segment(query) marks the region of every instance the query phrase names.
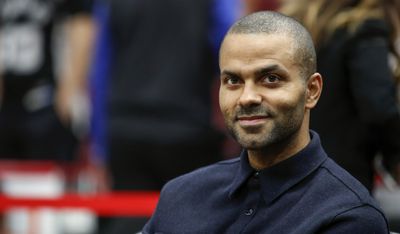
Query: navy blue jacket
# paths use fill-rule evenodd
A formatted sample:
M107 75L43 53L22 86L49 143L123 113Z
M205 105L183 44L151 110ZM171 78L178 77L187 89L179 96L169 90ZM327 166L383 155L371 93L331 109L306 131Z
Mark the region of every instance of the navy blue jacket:
M250 167L246 151L238 158L220 162L174 179L163 188L157 208L153 216L143 229L143 233L242 233L376 233L389 233L386 218L368 192L360 183L328 157L321 146L319 138L315 132L311 132L312 139L308 146L292 157L260 172L256 172Z

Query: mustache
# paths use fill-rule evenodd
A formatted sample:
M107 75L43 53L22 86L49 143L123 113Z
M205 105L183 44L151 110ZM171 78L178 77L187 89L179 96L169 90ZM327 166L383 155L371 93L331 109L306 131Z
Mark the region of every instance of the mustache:
M236 117L241 116L248 116L263 115L274 116L274 112L272 111L268 108L264 106L256 105L258 106L250 106L238 107L238 108L235 113Z

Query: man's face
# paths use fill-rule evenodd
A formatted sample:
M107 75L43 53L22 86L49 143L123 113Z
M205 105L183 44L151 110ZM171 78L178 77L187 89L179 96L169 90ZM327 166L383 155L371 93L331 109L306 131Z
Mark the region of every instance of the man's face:
M258 150L284 142L294 136L304 124L306 89L306 81L301 77L299 68L295 60L291 39L283 35L251 34L229 34L224 40L220 54L221 85L219 95L220 107L229 131L242 147L253 150Z

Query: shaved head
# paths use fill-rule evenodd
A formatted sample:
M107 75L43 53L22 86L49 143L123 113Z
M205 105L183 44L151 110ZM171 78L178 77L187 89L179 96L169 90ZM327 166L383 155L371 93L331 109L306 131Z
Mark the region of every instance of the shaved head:
M290 38L293 42L294 56L293 60L297 61L302 75L306 79L311 75L316 72L316 53L312 39L309 33L304 26L294 19L277 12L271 11L261 11L246 16L240 19L234 24L233 24L226 35L235 34L264 34L268 35L275 34L284 35Z

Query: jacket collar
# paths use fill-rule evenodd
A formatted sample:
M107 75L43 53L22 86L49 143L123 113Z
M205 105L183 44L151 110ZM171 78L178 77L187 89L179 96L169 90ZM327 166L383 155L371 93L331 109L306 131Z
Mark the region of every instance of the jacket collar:
M311 140L307 146L291 157L269 168L263 170L259 172L259 176L262 195L267 204L271 202L290 188L298 183L318 168L328 157L321 146L319 137L317 133L313 131L310 131ZM237 192L256 171L250 166L247 153L247 150L243 150L240 156L240 165L232 182L229 188L229 196L232 198Z

